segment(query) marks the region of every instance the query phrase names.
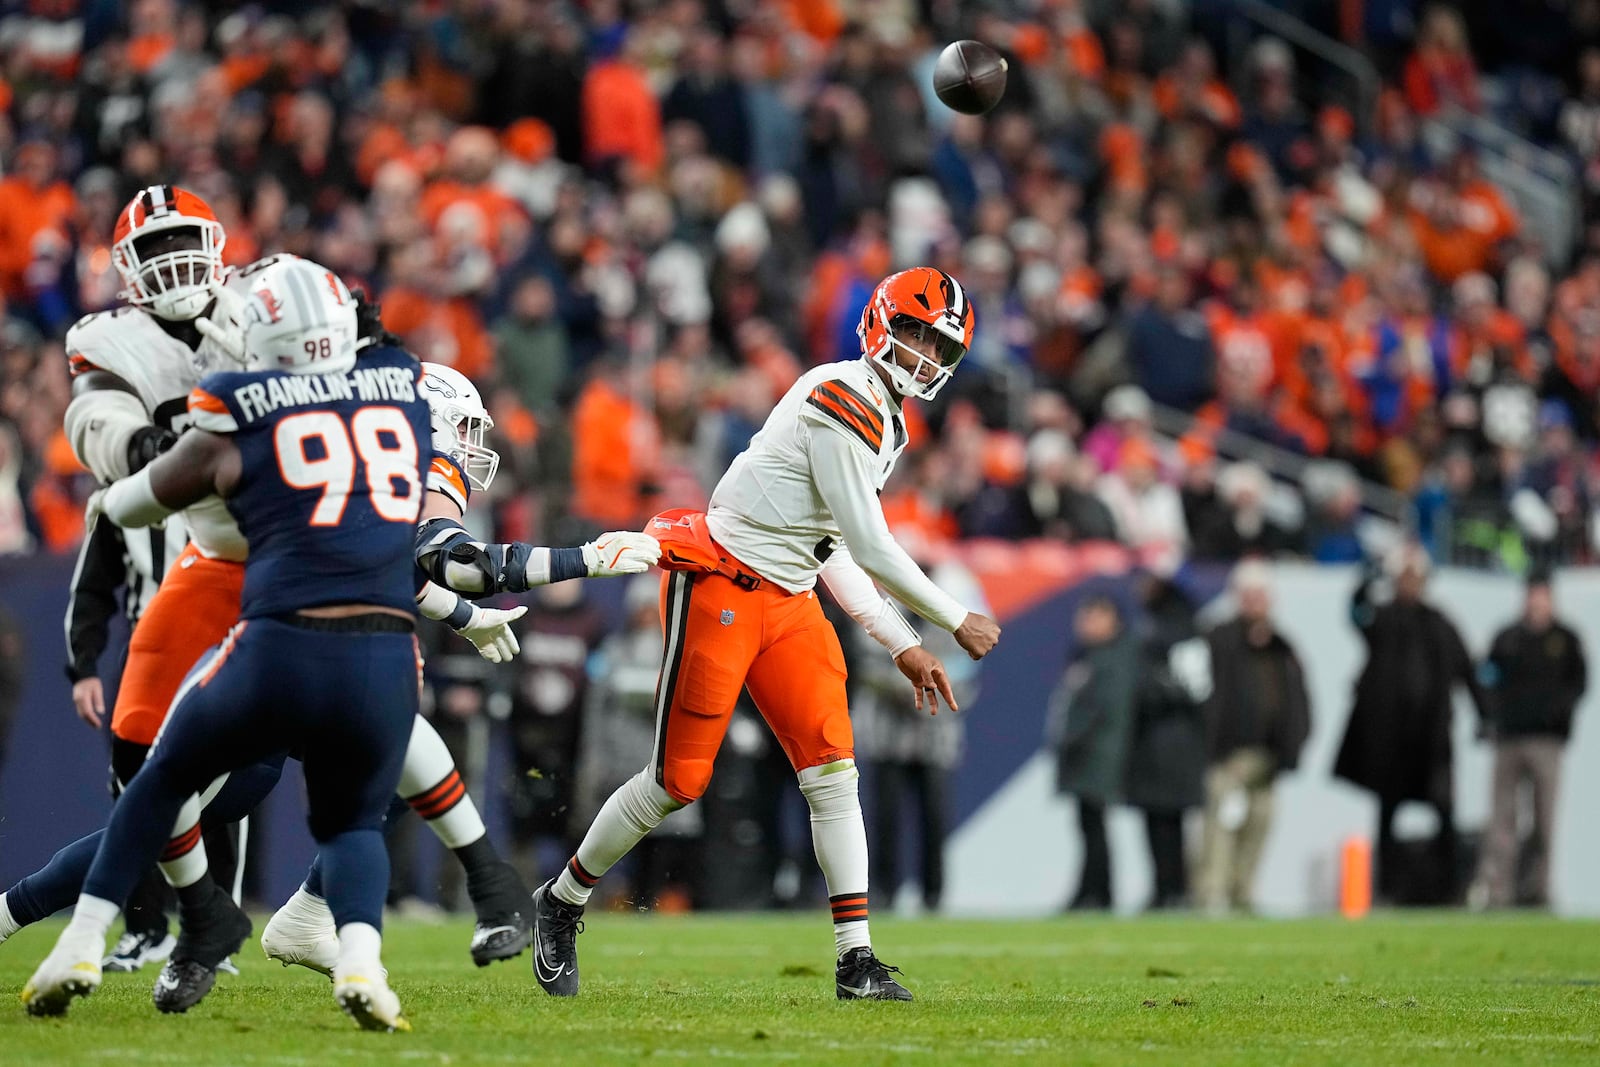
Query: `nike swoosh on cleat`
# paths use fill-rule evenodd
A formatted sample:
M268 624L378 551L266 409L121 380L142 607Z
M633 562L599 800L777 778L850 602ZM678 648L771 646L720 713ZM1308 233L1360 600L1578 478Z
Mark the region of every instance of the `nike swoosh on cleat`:
M551 982L558 980L566 971L566 965L562 964L551 971L543 956L542 947L536 939L535 952L535 969L540 980Z
M840 983L839 988L856 996L865 998L870 996L875 992L872 982L857 988Z

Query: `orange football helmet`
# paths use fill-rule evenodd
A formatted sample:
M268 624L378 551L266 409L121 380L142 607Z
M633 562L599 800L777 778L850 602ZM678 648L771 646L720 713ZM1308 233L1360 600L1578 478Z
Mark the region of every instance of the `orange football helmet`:
M111 258L126 286L118 296L167 320L190 320L200 315L213 298L213 290L221 285L224 273L222 254L226 234L209 205L194 193L172 185L154 185L143 190L124 207L115 227ZM176 241L179 231L193 231L199 243Z
M975 320L974 310L960 283L939 268L916 267L890 275L879 284L864 309L858 329L863 358L876 363L887 372L892 387L903 396L933 399L948 380L972 343ZM912 367L903 366L896 357L896 349L915 357L917 361Z

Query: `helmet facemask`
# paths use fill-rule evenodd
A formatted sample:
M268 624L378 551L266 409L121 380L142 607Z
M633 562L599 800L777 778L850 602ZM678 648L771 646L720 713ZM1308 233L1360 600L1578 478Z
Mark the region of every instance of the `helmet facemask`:
M493 418L486 413L478 417L455 409L436 413L435 417L445 422L450 428L451 446L447 451L461 466L472 489L481 492L487 490L495 477L500 461L499 454L485 444L487 432L493 425Z
M147 226L113 246L113 261L126 286L119 295L130 303L164 319L179 321L192 320L205 311L223 277L221 253L224 238L221 224L210 220L179 218L171 226L153 231Z
M903 396L932 400L949 380L966 352L958 325L953 334L938 323L928 323L907 314L899 314L890 318L887 333L890 342L872 357L888 372L892 387ZM910 367L903 365L897 357L900 352L916 360Z

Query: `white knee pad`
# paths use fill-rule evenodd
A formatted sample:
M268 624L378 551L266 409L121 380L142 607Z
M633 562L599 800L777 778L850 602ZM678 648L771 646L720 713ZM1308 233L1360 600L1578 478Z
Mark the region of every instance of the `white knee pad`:
M853 759L843 759L801 770L798 774L800 788L809 805L813 822L825 822L843 818L859 817L861 811L858 793L859 773Z

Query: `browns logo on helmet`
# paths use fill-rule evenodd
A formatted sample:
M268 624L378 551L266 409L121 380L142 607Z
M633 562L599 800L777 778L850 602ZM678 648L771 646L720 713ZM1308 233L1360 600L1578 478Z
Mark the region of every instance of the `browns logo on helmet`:
M972 343L975 318L971 303L958 281L938 268L916 267L890 275L879 284L864 309L858 330L864 358L878 365L888 375L891 386L902 395L932 400L949 379ZM898 358L899 352L915 358L909 367Z
M168 320L190 320L200 315L212 299L214 289L222 284L224 267L221 256L226 234L209 205L194 193L173 185L152 185L133 197L119 215L113 237L112 259L126 287L118 295L132 304Z

